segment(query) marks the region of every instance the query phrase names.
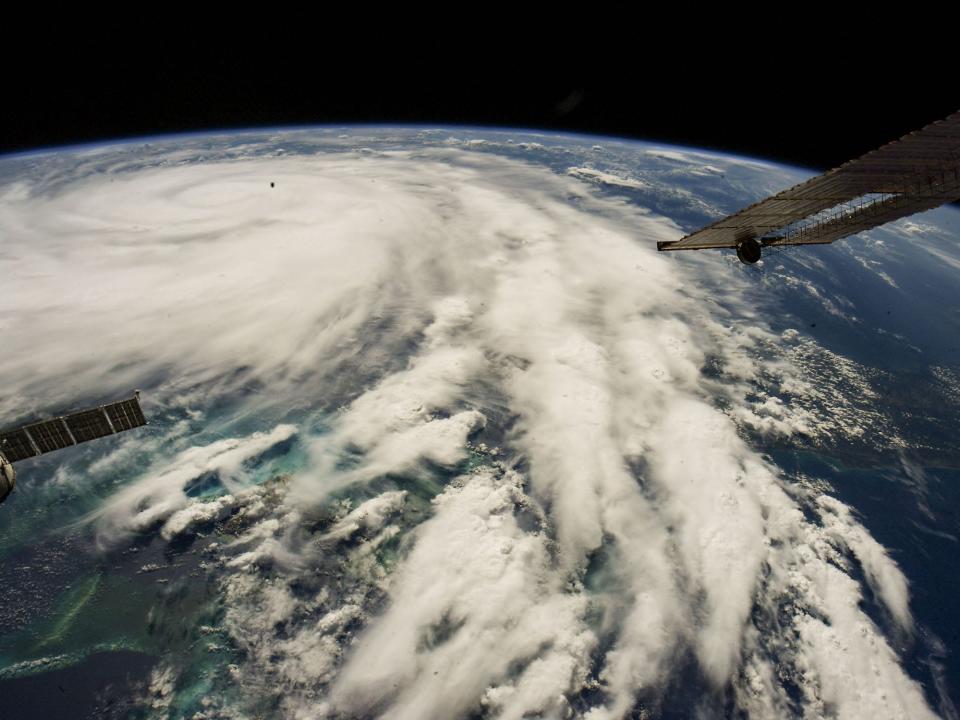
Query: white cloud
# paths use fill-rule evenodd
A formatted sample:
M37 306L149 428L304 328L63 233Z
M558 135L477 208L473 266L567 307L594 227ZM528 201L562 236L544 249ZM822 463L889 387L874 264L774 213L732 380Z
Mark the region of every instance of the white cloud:
M760 715L778 715L791 702L777 663L796 668L810 717L834 707L840 717L926 716L931 713L883 634L860 607L863 591L850 570L856 562L903 633L911 627L907 584L896 564L841 503L796 492L737 432L744 427L775 434L851 431L880 425L849 396L870 392L860 369L795 332L774 336L750 302L746 283L724 263L657 255L654 243L679 235L675 223L622 201L594 197L582 181L516 160L451 145L385 155L372 138L369 151L175 164L96 175L54 189L17 185L0 194L2 318L4 340L31 353L0 353L0 384L17 388L17 407L53 405L91 386L149 387L156 405L193 413L231 397L241 417L259 419L266 431L189 447L114 493L95 518L102 543L156 527L169 540L236 511L248 526L233 542L216 548L225 613L223 630L246 659L230 672L244 692L272 694L286 716L456 717L483 707L494 717L626 717L641 696L657 696L687 654L715 688L732 687L739 706ZM246 488L245 463L296 434L308 452L274 506ZM355 508L344 506L313 536L305 530L332 492L373 487L387 476L448 482L419 520L406 517L407 506L425 501L411 490L383 487ZM192 500L184 487L205 473L217 473L231 494L212 500ZM485 429L502 449L497 462L473 449L479 471L464 473L471 435ZM673 150L652 150L662 157L717 171L722 160ZM835 301L799 279L796 287L843 317ZM183 448L189 425L162 431L163 441ZM130 462L123 447L94 467L98 472ZM316 434L284 418L295 411L324 425ZM783 611L783 626L760 629L755 618ZM722 307L710 293L711 284L725 288ZM817 389L825 365L835 382Z
M591 182L609 186L618 186L633 189L650 188L649 184L643 181L634 178L621 176L587 167L572 167L567 170L568 175Z
M468 710L490 685L509 679L505 671L513 663L536 656L546 643L557 651L525 669L517 683L487 695L488 701L503 707L505 716L521 717L525 713L555 711L557 701L583 679L593 641L582 623L585 599L564 592L560 578L550 576L546 537L521 531L512 515L516 505L523 502L519 477L511 473L502 476L486 471L463 478L436 499L436 515L421 526L413 552L391 583L391 606L359 639L333 687L331 699L334 709L356 717L390 704L391 718L456 717Z
M243 463L295 435L296 429L293 425L280 425L268 433L255 433L245 438L230 438L214 442L206 446L193 447L180 453L165 467L160 468L116 492L95 515L99 541L104 544L112 544L129 533L146 530L162 521L166 521L163 531L166 537L173 537L208 515L213 519L237 501L231 495L208 504L192 503L186 492L189 482L215 472L226 487L243 479Z

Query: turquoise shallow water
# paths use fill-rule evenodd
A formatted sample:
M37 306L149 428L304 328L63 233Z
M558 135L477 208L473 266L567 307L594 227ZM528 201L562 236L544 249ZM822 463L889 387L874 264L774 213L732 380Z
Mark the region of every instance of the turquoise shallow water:
M168 545L152 530L131 538L127 544L103 554L95 552L90 527L78 521L98 508L89 495L85 504L67 505L54 514L40 507L33 512L72 528L68 534L58 527L27 548L11 541L3 567L8 573L15 567L13 586L28 577L38 593L50 599L43 608L26 603L0 638L0 693L23 702L23 717L35 717L38 711L54 717L68 717L83 687L83 701L99 712L117 712L119 716L153 716L130 696L146 696L151 671L159 660L185 670L171 686L163 711L187 717L204 710L204 697L228 697L231 691L230 666L242 660L221 628L225 609L218 586L221 573L214 564L211 546L234 541L239 529L220 522L205 523L198 532ZM412 528L430 513L429 501L443 489L446 480L490 461L483 453L471 453L458 470L443 470L437 478L382 477L367 486L347 487L332 494L327 504L314 512L319 527L327 526L341 502L357 503L388 490L404 489L410 496L404 512ZM253 486L302 472L310 463L303 435L277 445L246 463L245 482ZM256 418L226 416L218 421L207 418L200 443L257 431L263 425ZM228 492L215 475L202 475L186 487L187 496L208 502ZM314 439L326 432L328 419L313 414L296 417ZM377 560L388 571L398 560L398 542L382 545ZM72 686L69 697L43 694L42 688L55 682ZM52 572L38 578L36 570L49 554L57 556L59 567L43 566ZM152 423L151 433L163 437L164 423ZM101 477L102 485L112 488L117 476ZM7 533L15 535L19 523L9 523Z

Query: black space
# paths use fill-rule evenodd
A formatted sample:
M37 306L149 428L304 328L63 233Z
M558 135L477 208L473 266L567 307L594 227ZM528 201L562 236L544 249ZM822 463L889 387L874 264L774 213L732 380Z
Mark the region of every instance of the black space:
M595 57L589 62L573 52L547 52L521 61L508 52L491 52L491 44L432 48L420 40L415 53L393 45L373 57L342 42L335 46L282 35L267 41L249 32L239 40L218 44L203 36L119 41L107 35L81 42L62 35L31 38L28 55L23 46L0 48L5 74L0 117L0 153L109 139L200 130L319 124L377 123L452 124L551 129L649 139L774 159L814 169L829 168L960 109L960 97L953 58L924 54L922 73L913 57L878 60L858 51L842 62L836 54L795 56L779 48L772 53L752 48L737 54L685 47L681 53L631 51L620 57Z

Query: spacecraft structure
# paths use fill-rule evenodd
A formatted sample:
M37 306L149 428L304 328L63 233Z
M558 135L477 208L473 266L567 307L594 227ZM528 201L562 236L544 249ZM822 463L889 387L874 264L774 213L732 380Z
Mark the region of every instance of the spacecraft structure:
M946 203L960 200L960 115L959 111L942 120L935 122L829 171L758 202L675 241L657 242L658 251L735 248L740 261L750 264L759 261L764 247L795 245L825 244Z
M130 430L147 424L139 400L139 391L130 398L6 430L0 431L0 502L6 499L15 486L16 478L14 463L98 438Z

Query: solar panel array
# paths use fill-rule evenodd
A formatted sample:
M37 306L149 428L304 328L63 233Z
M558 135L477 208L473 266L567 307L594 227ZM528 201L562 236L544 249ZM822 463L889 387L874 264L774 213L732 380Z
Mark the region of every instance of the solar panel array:
M139 403L139 396L135 394L132 398L34 423L0 433L0 450L11 463L68 447L86 441L128 430L145 425L146 421Z
M836 168L781 192L711 224L679 240L658 243L658 250L732 248L747 238L758 238L763 245L790 245L827 243L942 204L960 199L960 111Z

